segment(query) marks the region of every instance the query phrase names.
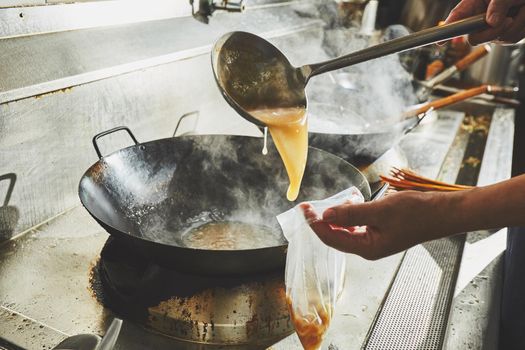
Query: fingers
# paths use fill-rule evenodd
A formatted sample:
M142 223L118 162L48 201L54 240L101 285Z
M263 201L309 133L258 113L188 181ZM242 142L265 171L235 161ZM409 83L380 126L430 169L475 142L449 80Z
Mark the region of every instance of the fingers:
M468 40L471 45L476 45L497 39L501 36L512 26L513 22L512 18L505 18L503 22L500 26L496 27L492 27L486 30L471 34L469 36Z
M474 45L490 41L498 40L508 42L516 42L522 39L525 34L525 9L521 8L515 18L506 17L512 5L521 4L525 3L525 1L519 0L512 1L506 0L492 0L488 1L472 0L463 0L452 10L445 22L449 23L463 19L486 11L486 19L491 28L469 35L469 42Z
M479 0L463 0L451 11L445 22L447 24L469 17L479 13L483 13L484 9L480 4Z
M487 15L486 19L488 24L492 27L500 27L503 23L507 17L507 14L509 10L511 5L511 1L505 0L491 0L488 5L487 11Z
M506 29L499 38L501 41L514 43L519 41L524 37L525 23L525 7L521 7L519 10L517 15L513 18L512 23L509 28Z
M305 219L310 224L316 221L319 221L320 219L315 211L313 207L310 203L304 202L306 203L302 203L298 206L302 209Z
M332 224L322 220L316 213L314 207L308 203L301 203L299 206L303 212L306 219L312 229L324 244L346 253L350 253L359 255L367 259L375 259L379 257L373 254L374 250L371 239L366 227L343 227ZM350 204L345 204L348 206L357 206Z
M325 244L335 249L348 253L356 254L368 259L372 259L377 258L372 253L374 249L372 244L371 237L366 230L364 231L352 231L348 229L331 225L325 222L318 221L311 224L313 230L321 240Z
M351 226L359 226L373 224L375 223L376 210L379 200L374 202L371 202L355 204L350 203L337 206L327 209L323 214L323 221L337 225L346 227Z

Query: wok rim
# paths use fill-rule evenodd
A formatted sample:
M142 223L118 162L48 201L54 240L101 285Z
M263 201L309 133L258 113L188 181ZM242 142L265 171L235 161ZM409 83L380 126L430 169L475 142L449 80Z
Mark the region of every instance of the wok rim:
M281 234L286 243L279 245L256 248L227 250L205 249L166 244L161 242L151 240L137 236L119 229L94 215L84 202L81 195L83 179L88 178L88 173L105 159L127 150L159 142L166 142L181 138L197 138L202 136L258 139L263 140L263 138L254 136L240 135L208 134L202 135L184 135L176 137L170 137L153 140L128 146L114 151L100 158L87 169L81 176L78 187L78 194L81 204L95 221L103 224L102 227L107 231L104 225L116 232L128 238L141 241L146 244L161 245L159 246L168 247L172 249L179 249L196 252L203 254L210 254L210 252L217 255L226 254L230 254L234 252L241 252L245 254L272 250L277 249L287 249L288 243L281 229ZM311 148L328 156L336 158L349 166L355 170L356 174L360 175L366 187L367 193L362 194L366 203L371 197L371 190L369 182L361 171L349 162L338 156L329 152L312 146L308 146L309 152ZM113 233L109 232L107 233L113 236Z
M407 130L411 129L413 127L417 126L419 122L417 117L411 117L404 120L401 120L396 123L388 124L386 128L382 131L376 131L372 130L369 132L353 133L329 132L311 131L309 128L308 134L318 135L337 136L341 136L356 137L360 136L381 135L386 135L392 133L396 133L395 127L402 126L398 131L401 134Z

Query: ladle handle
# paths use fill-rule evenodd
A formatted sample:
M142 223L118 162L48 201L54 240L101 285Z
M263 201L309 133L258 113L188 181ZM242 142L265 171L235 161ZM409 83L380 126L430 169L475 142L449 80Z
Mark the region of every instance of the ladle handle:
M485 14L481 14L469 18L445 25L434 27L411 34L389 41L340 57L320 63L300 67L306 80L316 75L339 69L369 60L431 44L467 34L488 27L485 18Z

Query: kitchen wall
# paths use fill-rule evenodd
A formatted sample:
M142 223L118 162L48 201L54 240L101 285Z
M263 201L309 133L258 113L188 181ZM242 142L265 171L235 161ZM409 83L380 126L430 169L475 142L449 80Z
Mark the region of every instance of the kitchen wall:
M121 6L122 13L114 12L116 24L109 25L108 4L122 5L122 1L106 1L87 4L103 4L101 8L91 7L82 22L75 22L72 14L82 12L81 3L0 9L0 113L0 234L0 240L6 240L78 205L77 183L84 172L97 158L90 139L97 133L120 125L128 125L140 142L171 136L180 116L195 109L200 112L199 120L190 119L181 124L182 131L201 133L228 133L258 135L259 131L232 111L220 95L213 79L209 59L210 46L223 33L233 30L248 30L267 37L286 49L288 42L295 42L294 47L303 40L321 40L322 22L314 18L297 15L297 9L302 13L312 5L307 1L265 4L259 0L243 14L216 13L208 26L188 16L188 8L180 6L187 1L174 1L168 19L145 8L144 17L137 19L137 7L132 15ZM102 151L105 155L132 142L124 133L118 133L100 140ZM63 16L53 17L57 7L62 6ZM0 1L0 7L13 3Z

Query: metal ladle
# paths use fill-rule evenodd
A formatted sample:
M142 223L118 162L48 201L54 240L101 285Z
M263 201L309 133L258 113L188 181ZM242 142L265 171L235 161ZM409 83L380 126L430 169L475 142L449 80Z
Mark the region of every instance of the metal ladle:
M450 24L431 28L389 41L324 62L306 65L297 68L292 66L284 54L274 46L263 38L247 32L232 32L224 35L216 43L212 51L212 66L215 78L220 90L227 101L242 117L260 126L266 126L263 122L252 115L251 111L262 109L285 108L307 108L307 97L304 89L310 78L317 75L391 54L446 40L486 28L485 13Z

